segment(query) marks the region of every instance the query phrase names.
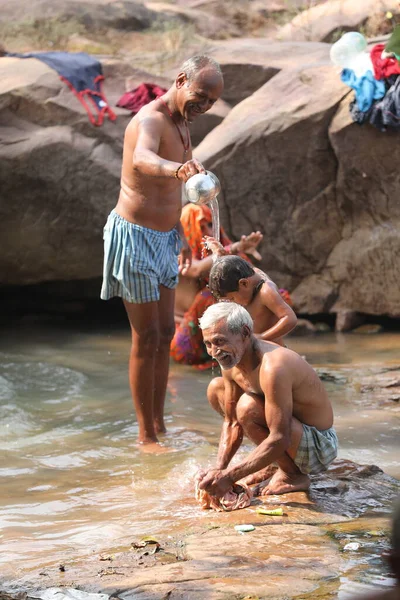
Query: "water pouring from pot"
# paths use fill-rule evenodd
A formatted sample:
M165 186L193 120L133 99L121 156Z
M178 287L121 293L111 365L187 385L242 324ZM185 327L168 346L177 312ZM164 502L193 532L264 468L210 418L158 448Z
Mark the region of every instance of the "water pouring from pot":
M201 173L192 176L186 181L184 189L186 197L189 201L198 204L209 204L212 215L212 224L213 237L219 241L220 239L220 230L219 209L217 197L221 190L221 186L219 181L215 174L207 170L205 174Z

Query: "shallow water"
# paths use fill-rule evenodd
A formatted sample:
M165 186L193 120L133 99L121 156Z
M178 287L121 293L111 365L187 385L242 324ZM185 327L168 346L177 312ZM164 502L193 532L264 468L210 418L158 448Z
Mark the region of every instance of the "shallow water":
M18 586L19 579L50 564L57 564L104 549L109 551L125 547L140 536L162 532L167 533L193 525L201 511L192 502L192 478L198 467L211 464L217 450L221 420L208 406L204 393L212 374L172 365L166 409L169 434L163 439L170 452L160 456L144 455L135 445L137 430L127 381L127 364L130 340L127 327L100 328L90 331L88 325L66 325L61 321L56 323L28 324L4 333L0 345L0 447L3 458L0 468L0 521L2 531L0 557L0 570L4 578ZM327 386L333 403L340 444L340 456L363 464L374 463L393 476L400 478L400 466L398 458L400 419L398 412L373 406L365 407L359 393L350 386L328 381ZM308 338L290 338L289 346L305 356L313 366L334 368L336 372L353 367L397 365L399 360L400 333L368 335L326 334ZM245 443L241 456L252 447Z

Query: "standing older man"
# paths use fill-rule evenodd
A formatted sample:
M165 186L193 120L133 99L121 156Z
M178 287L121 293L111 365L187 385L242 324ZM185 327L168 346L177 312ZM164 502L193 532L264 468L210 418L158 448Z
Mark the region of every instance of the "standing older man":
M200 163L192 158L190 136L187 123L210 109L223 91L223 79L219 65L208 56L195 56L184 63L171 88L160 98L143 107L128 125L125 134L120 194L117 205L110 215L104 230L105 253L104 264L104 277L101 297L105 300L117 295L122 297L131 326L132 338L129 372L130 385L139 425L139 444L157 444L157 433L165 432L164 417L164 404L169 366L169 346L174 333L174 292L178 279L178 271L185 273L191 263L191 254L180 227L181 199L181 184L194 174L206 171Z
M333 427L333 411L325 389L312 367L295 352L272 342L258 340L253 334L253 322L248 312L242 307L232 302L224 302L208 307L200 321L204 341L210 355L218 361L222 369L222 376L212 380L208 388L208 398L212 407L224 416L216 467L203 474L199 486L214 496L222 496L238 480L261 471L276 461L279 467L264 490L265 494L279 494L308 489L310 482L308 474L324 471L337 455L337 437ZM241 444L244 432L257 446L248 457L235 466L228 466Z

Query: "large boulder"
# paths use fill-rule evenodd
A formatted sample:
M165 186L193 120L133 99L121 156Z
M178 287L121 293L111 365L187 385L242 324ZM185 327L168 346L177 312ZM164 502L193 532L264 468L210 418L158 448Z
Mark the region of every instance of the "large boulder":
M346 31L357 30L366 23L368 19L377 13L384 15L386 11L399 12L399 3L395 0L355 0L332 0L310 8L296 15L291 22L279 29L276 34L276 38L282 40L315 41L327 42L334 41L337 36Z
M341 83L337 71L328 65L282 71L249 98L233 108L223 123L207 136L197 149L196 156L221 179L223 192L220 197L222 221L234 238L252 230L260 229L264 232L262 266L280 285L291 289L297 310L306 313L334 312L345 309L374 314L399 315L396 257L400 256L400 209L397 201L400 178L398 167L398 134L382 133L368 125L361 127L351 122L348 110L349 90Z
M222 98L232 106L240 102L251 95L283 69L292 68L323 62L329 59L329 45L320 43L305 43L291 42L281 43L262 38L241 38L214 42L206 52L221 64L225 84Z
M305 274L310 275L321 268L336 244L340 241L342 225L335 194L336 160L327 135L329 124L341 100L348 92L331 67L317 66L304 69L282 71L249 98L233 108L222 124L210 133L197 149L196 155L211 171L215 171L222 183L220 202L222 220L234 238L253 229L260 229L265 233L262 248L263 266L280 284L292 289L300 283ZM317 213L323 226L319 229L314 225Z
M185 6L172 4L167 2L146 2L146 7L155 14L159 15L163 20L167 17L173 18L180 22L183 27L192 26L195 32L207 38L216 39L230 35L239 34L235 28L231 27L222 19L212 14L208 14L200 10Z
M0 58L0 166L0 236L3 242L3 251L0 258L0 284L16 285L47 281L84 279L99 276L102 271L102 230L109 210L115 205L118 195L124 130L131 116L129 112L114 106L126 89L126 79L132 82L148 81L161 83L160 79L142 71L105 64L104 72L111 70L114 76L105 79L105 94L117 117L114 123L106 118L102 127L93 127L83 107L54 71L37 59Z
M386 314L400 318L400 302L398 288L398 271L400 252L400 211L399 194L400 184L399 157L399 136L397 132L381 132L371 126L359 127L351 121L348 109L348 101L343 101L330 126L329 133L331 143L338 161L336 192L337 204L344 224L341 241L335 248L326 264L326 274L335 285L340 284L340 293L333 309L350 308L356 311L377 314Z
M57 17L61 22L70 19L74 19L89 29L113 28L131 31L141 30L150 27L157 17L157 13L153 12L140 2L125 0L115 2L107 0L71 0L67 2L63 0L20 0L16 2L12 0L2 0L1 4L2 20L6 22L19 23L26 23L33 20L38 22Z

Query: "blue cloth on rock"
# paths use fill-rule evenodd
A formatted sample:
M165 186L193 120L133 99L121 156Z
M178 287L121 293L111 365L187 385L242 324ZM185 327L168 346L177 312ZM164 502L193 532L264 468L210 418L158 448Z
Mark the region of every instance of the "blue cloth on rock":
M108 104L102 90L102 83L104 79L101 62L84 52L72 53L60 51L52 52L8 53L5 55L22 59L33 58L42 61L57 72L60 77L69 87L74 93L86 109L90 120L95 125L102 125L105 113L111 121L115 120L116 116ZM97 117L92 114L89 106L86 101L89 100L97 112Z
M378 100L384 97L386 89L384 81L379 81L375 79L371 70L366 71L361 77L357 77L355 73L352 69L343 69L341 73L341 80L350 87L355 90L355 95L358 107L361 112L365 112L370 109L374 100Z

